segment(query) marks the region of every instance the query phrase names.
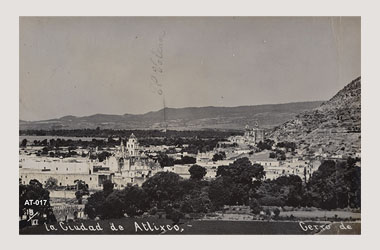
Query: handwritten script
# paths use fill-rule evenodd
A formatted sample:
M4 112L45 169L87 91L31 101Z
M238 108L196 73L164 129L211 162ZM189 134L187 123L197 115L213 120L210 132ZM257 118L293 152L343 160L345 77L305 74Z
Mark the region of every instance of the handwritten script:
M152 72L150 76L150 87L153 93L157 93L159 96L163 95L163 87L162 82L160 82L161 79L164 72L163 70L164 62L164 53L163 49L164 39L166 32L164 31L162 32L161 32L158 38L158 44L156 48L152 50L151 51L151 55L150 60L151 62Z

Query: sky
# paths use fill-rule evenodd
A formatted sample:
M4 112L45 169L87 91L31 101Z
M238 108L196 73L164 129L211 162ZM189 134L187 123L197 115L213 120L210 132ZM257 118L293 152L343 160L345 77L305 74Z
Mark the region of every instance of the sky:
M361 75L361 27L360 17L20 17L19 108L20 119L33 121L57 118L68 115L83 116L98 114L141 114L167 107L176 108L187 107L256 105L321 100L327 100L351 81Z

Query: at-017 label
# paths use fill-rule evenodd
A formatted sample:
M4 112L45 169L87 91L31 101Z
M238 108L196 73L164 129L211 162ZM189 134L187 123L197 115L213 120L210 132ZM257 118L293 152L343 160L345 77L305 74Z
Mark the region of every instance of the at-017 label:
M29 205L30 207L30 205L43 206L47 205L47 201L49 200L42 200L44 199L39 200L35 200L31 199L29 200L25 200L24 205L25 206Z

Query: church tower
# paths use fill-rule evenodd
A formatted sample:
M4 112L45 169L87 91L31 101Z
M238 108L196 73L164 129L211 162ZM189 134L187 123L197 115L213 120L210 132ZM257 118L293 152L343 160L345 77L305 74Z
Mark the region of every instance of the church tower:
M135 135L132 133L127 142L127 149L129 153L129 155L134 157L139 155L139 144L137 139Z

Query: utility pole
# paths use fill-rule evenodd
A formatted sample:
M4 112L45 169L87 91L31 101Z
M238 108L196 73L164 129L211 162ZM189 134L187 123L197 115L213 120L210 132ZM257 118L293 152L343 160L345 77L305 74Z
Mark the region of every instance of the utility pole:
M166 107L164 93L163 95L163 108L164 106L163 110L164 122L164 130L165 134L167 132L167 128L166 115Z

